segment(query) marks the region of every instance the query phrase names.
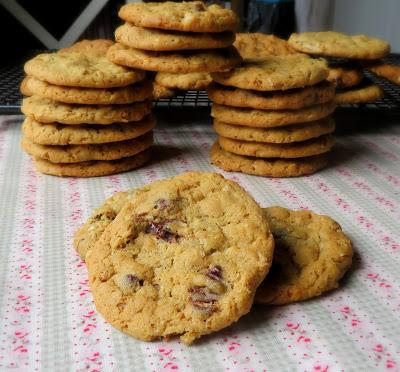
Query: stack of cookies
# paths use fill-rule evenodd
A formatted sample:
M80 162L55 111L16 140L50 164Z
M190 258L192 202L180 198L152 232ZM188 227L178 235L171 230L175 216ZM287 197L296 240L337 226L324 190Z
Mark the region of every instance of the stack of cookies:
M329 31L325 32L309 32L298 34L292 34L288 41L291 47L299 52L326 57L330 65L330 72L328 80L335 82L337 86L336 100L338 104L343 104L372 102L383 97L383 92L380 87L364 79L362 72L361 62L369 61L379 59L384 57L390 52L390 47L388 43L383 40L376 38L372 38L365 35L348 35L336 32Z
M145 71L129 69L109 62L105 56L107 49L114 43L106 40L81 41L56 53L41 54L26 63L25 68L27 75L21 86L22 93L30 97L23 99L22 110L26 117L22 128L24 135L21 145L27 153L33 156L36 168L43 173L60 176L90 177L108 175L133 169L139 167L150 159L150 148L153 143L152 129L155 125L155 120L151 113L152 83L145 79Z
M235 38L233 30L237 27L239 20L234 12L216 5L206 6L202 1L186 2L133 3L124 5L119 11L119 15L126 23L118 28L115 33L117 44L110 48L107 55L110 61L125 66L156 72L154 92L156 98L163 98L174 95L177 90L202 90L211 83L210 72L229 70L240 63L241 59L232 44Z
M311 298L338 287L338 283L352 263L352 245L337 223L328 217L317 215L309 211L292 211L279 207L260 208L251 196L237 184L217 174L193 172L158 181L138 189L115 194L104 202L75 234L74 245L79 254L87 263L90 285L97 310L116 328L139 339L147 341L178 336L187 344L202 336L229 326L250 310L254 301L263 304L285 304Z
M239 67L228 72L212 74L214 82L207 90L210 98L214 101L212 112L214 119L214 128L219 135L219 140L212 146L211 157L213 164L227 171L239 171L250 174L274 177L292 177L313 173L327 165L327 154L335 143L331 134L336 127L329 115L335 110L335 85L324 80L328 77L328 68L325 61L311 58L300 54L288 54L279 56L267 55L253 59L248 59Z

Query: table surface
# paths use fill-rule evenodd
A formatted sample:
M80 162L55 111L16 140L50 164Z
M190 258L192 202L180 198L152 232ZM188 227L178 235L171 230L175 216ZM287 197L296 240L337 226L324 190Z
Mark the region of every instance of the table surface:
M207 112L182 110L159 111L160 124L155 133L156 143L154 161L141 169L123 174L91 179L57 178L36 173L31 160L19 147L21 116L0 116L0 209L2 225L0 237L0 370L37 371L146 371L218 371L331 371L400 370L400 238L399 234L400 206L400 118L366 117L362 118L357 115L338 122L339 129L331 166L315 175L293 179L272 179L224 172L210 165L207 152L215 138ZM96 313L88 286L86 267L73 250L71 242L75 231L104 199L113 193L190 170L216 171L240 183L262 206L279 205L294 209L308 209L331 216L340 223L353 242L356 253L353 266L339 289L313 300L280 307L256 307L234 325L188 347L177 341L145 343L134 339L114 329Z

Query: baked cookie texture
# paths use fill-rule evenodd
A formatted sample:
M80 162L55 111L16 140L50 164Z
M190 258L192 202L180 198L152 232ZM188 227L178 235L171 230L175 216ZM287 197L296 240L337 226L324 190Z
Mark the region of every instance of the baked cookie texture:
M173 2L167 1L159 3L133 3L124 5L119 12L119 17L128 22L140 27L191 32L203 32L210 33L226 31L233 31L239 26L239 17L231 10L227 9L215 4L207 6L202 1L180 2Z
M312 174L327 166L328 162L327 154L312 156L304 158L287 159L271 158L259 158L239 155L223 150L217 140L211 148L210 155L212 163L225 171L236 172L241 172L253 175L269 177L295 177Z
M368 66L368 70L371 71L377 75L386 79L395 84L400 85L400 65L391 64L382 62L382 63L375 64L371 66Z
M220 49L216 49L180 52L156 52L130 48L118 43L108 49L107 56L113 63L139 69L175 73L210 72L229 70L238 65L242 60L235 48L231 47Z
M290 36L288 42L291 47L300 52L324 56L344 58L373 60L385 57L390 51L390 45L383 40L376 38L369 37L365 35L347 35L342 33L329 31L323 32L306 32L298 34L295 33Z
M115 35L116 41L130 48L154 51L168 51L191 50L225 48L231 45L235 39L235 34L229 31L216 33L189 33L169 30L169 31L151 28L145 28L139 27L126 23L115 30Z
M121 124L119 123L105 126L99 125L74 125L74 126L55 123L51 123L43 124L28 117L24 121L22 127L23 134L30 140L35 143L45 145L74 145L95 144L108 143L127 140L136 138L148 132L154 128L156 123L155 117L151 114L141 121Z
M381 87L377 85L373 84L369 84L367 85L363 85L356 87L348 89L338 90L336 93L336 103L340 104L363 103L375 101L383 97L384 93Z
M311 139L305 141L290 143L271 143L251 142L223 137L219 137L219 144L223 150L237 154L254 157L271 158L303 158L328 152L334 146L334 138L330 135L325 135L320 137Z
M265 92L252 90L248 90L226 86L214 83L207 87L207 93L210 99L216 103L223 105L229 106L267 110L298 109L329 102L335 100L335 85L331 83L323 82L316 85L303 88L292 89L283 91L273 91Z
M125 123L135 121L140 121L151 112L152 102L136 102L131 104L121 105L88 105L68 104L34 96L23 99L21 110L26 116L42 123L51 123L56 122L64 124L76 125L83 124L99 124L106 125L119 122Z
M217 120L230 124L254 127L269 128L282 126L291 124L309 122L321 119L331 114L336 108L336 101L332 101L327 103L296 110L261 110L245 108L240 108L216 104L213 104L211 114Z
M227 327L249 311L253 301L255 290L264 278L271 264L274 244L265 219L258 205L241 187L217 174L192 172L147 186L124 207L86 256L89 274L89 281L97 309L113 326L139 339L147 341L179 335L183 342L189 344L201 336Z
M213 128L220 136L237 140L272 143L282 144L289 143L293 143L307 140L331 133L335 130L335 121L330 117L313 122L293 125L273 128L254 128L246 126L233 125L214 120Z
M273 233L276 245L272 267L268 275L257 291L256 303L281 305L297 301L305 300L318 296L327 291L337 288L339 281L351 266L353 253L351 241L344 233L338 223L326 216L319 215L309 211L294 211L279 207L271 207L263 209L264 214Z
M65 177L95 177L109 175L123 172L138 168L150 160L151 153L149 149L133 156L115 160L107 161L93 161L74 163L53 163L49 161L35 157L34 160L34 165L39 172L50 175Z
M138 138L119 142L115 142L103 144L75 145L59 146L61 145L43 145L35 143L26 137L22 139L21 144L22 148L29 154L35 157L47 160L53 163L76 163L95 160L115 160L135 155L149 148L153 143L153 137L151 132Z
M181 74L170 73L162 72L158 72L155 77L155 82L163 86L171 89L186 90L202 90L206 88L210 84L212 80L210 74L206 72L202 72Z
M343 65L338 65L334 66L329 66L329 72L327 80L336 84L337 88L346 88L355 86L359 84L363 80L364 76L361 68L357 68Z
M161 85L156 82L154 82L153 85L153 99L158 100L158 99L174 97L178 92L175 90Z
M70 46L59 50L58 53L66 53L75 52L82 53L87 55L100 56L104 56L106 53L109 47L115 43L111 40L105 39L98 39L90 40L86 39L77 42Z
M79 88L60 86L48 83L28 75L21 84L21 90L23 94L28 96L35 95L39 97L48 99L64 103L77 104L103 105L118 104L126 104L148 100L152 98L152 85L150 81L146 80L137 83L126 87L116 88Z

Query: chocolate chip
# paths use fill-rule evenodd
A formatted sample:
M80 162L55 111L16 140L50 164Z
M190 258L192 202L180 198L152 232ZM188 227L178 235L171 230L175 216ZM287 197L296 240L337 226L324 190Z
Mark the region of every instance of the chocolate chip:
M127 274L126 277L127 282L130 284L134 284L138 283L141 286L143 286L144 280L138 278L136 275L132 274Z
M218 300L219 296L211 291L206 287L195 286L188 289L189 297L192 305L197 309L203 311L209 312L213 310L215 304Z
M166 223L160 222L155 222L153 221L148 223L145 227L144 232L148 234L153 234L159 239L161 239L170 243L178 241L180 237L179 235L172 232L168 229L165 227Z
M210 279L221 282L223 281L222 268L218 265L216 266L214 266L210 267L206 273L206 277L207 275Z

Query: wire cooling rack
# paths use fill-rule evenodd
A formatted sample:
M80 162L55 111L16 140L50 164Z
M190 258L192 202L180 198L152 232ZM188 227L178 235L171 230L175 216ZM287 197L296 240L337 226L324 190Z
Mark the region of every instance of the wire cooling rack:
M24 75L22 64L18 63L11 66L0 67L0 114L19 114L22 97L19 91L19 87ZM368 71L364 70L367 79L381 86L386 93L382 99L370 103L358 104L347 104L340 107L340 110L353 110L370 111L400 114L400 86L391 83L384 79L378 77ZM166 108L171 107L175 108L186 107L209 107L211 103L205 91L187 91L179 94L171 98L158 100L155 104L156 107L161 107ZM391 63L400 64L400 55L391 55L386 60Z

